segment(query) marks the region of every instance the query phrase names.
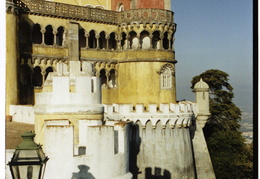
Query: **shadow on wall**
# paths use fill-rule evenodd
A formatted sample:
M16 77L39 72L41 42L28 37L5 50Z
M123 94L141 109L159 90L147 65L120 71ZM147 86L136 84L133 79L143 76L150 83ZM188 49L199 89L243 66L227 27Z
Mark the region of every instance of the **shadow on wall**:
M80 171L77 173L73 173L73 175L71 179L95 179L95 177L90 173L88 171L90 168L88 166L84 165L79 165L78 167Z
M137 122L137 124L133 124L133 122L131 126L132 131L130 135L131 135L130 138L129 144L130 148L129 167L130 171L133 175L133 179L137 179L138 178L138 174L140 174L139 167L138 169L137 162L137 158L138 154L140 151L140 146L141 142L140 133L141 124Z
M155 167L154 170L154 172L152 172L152 168L149 167L145 169L145 179L171 179L171 173L167 170L163 170L163 173L161 168L159 168Z

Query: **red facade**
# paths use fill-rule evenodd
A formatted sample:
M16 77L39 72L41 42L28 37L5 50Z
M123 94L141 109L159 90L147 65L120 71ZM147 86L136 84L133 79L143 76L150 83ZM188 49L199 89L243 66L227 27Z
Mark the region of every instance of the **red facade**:
M112 10L118 10L119 7L122 3L124 7L124 10L134 9L145 8L152 8L161 9L165 9L164 5L165 1L166 0L112 0L111 4Z

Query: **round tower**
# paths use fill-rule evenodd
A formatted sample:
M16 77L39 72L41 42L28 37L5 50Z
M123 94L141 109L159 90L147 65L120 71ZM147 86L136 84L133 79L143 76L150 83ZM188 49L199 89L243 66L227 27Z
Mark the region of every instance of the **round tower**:
M129 103L134 105L142 102L146 107L151 103L159 105L161 103L175 103L176 101L175 62L176 63L173 43L174 41L174 34L176 30L176 25L173 21L173 12L161 9L137 9L121 12L124 19L125 18L119 26L117 34L118 48L118 53L115 54L113 58L117 59L116 72L116 88L111 89L108 87L102 91L103 99L102 103L106 104L113 103Z
M6 108L5 112L8 116L9 112L10 105L14 105L19 103L18 94L18 67L17 69L19 56L18 41L18 34L17 25L19 20L18 16L19 8L13 1L14 0L6 0L6 69L6 100Z

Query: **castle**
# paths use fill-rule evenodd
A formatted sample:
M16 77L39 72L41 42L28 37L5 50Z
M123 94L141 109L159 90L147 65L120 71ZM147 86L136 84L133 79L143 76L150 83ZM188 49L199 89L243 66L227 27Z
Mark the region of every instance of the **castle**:
M7 31L6 44L6 114L11 115L14 121L35 124L35 142L41 144L46 155L50 158L47 164L45 175L45 179L81 179L151 179L155 178L174 179L211 179L215 177L207 147L202 130L209 116L209 100L208 85L202 80L195 85L194 90L196 97L196 102L176 100L175 66L174 35L176 28L173 13L170 9L170 0L57 0L6 0L6 27Z

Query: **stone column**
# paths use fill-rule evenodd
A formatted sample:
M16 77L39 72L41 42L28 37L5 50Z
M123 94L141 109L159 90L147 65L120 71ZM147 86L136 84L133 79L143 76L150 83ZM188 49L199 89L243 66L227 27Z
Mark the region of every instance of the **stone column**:
M44 35L46 31L45 28L43 28L41 29L42 37L42 45L45 45L45 39Z
M57 37L56 36L58 32L57 30L53 30L54 37L54 41L53 45L56 46L57 44Z
M95 35L96 41L97 44L96 49L100 49L99 40L100 36L99 35Z
M86 47L88 50L89 46L88 42L89 34L88 32L87 35L85 31L86 43Z
M152 41L153 35L149 35L150 41L150 45L149 49L152 49Z

